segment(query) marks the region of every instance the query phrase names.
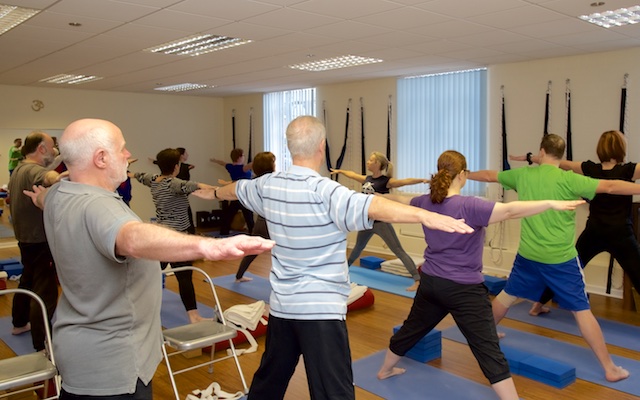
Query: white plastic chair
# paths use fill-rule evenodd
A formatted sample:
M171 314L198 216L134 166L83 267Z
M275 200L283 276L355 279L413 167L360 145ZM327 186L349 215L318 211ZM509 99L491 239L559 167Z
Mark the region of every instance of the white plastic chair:
M19 293L29 296L34 299L41 309L45 330L45 351L36 352L24 355L17 356L0 360L0 391L7 391L7 393L0 394L0 398L4 398L21 393L42 389L44 394L43 400L51 400L59 398L60 390L60 383L52 349L51 335L46 307L44 303L40 297L32 291L23 289L16 288L0 290L0 295L13 294ZM51 397L48 393L49 386L48 381L53 379L55 392Z
M179 272L185 270L191 270L202 275L209 285L214 299L218 321L207 320L163 330L164 341L162 350L174 392L176 400L180 399L174 376L204 366L209 366L209 373L213 373L213 364L233 357L242 382L244 393L248 393L248 389L237 355L232 339L237 336L237 330L227 324L224 318L218 296L211 278L206 272L199 268L191 266L185 266L164 271L164 274ZM169 358L187 351L205 348L211 346L211 357L208 361L175 371L171 367ZM229 340L230 350L230 355L214 359L215 351L215 343ZM169 354L167 346L177 350Z

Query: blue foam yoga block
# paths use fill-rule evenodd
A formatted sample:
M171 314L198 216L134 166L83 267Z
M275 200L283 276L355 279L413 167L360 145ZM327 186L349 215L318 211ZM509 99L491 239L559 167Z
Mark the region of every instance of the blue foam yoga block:
M492 295L496 295L502 291L506 284L506 279L488 275L484 275L485 282L484 282L487 287L489 291Z
M378 269L381 267L381 263L385 261L384 259L378 257L372 256L367 256L365 257L361 257L360 260L360 266L365 268L372 269Z
M407 352L404 356L423 363L442 357L441 356L441 348L431 351L419 351L413 348Z
M559 382L569 379L575 380L575 367L558 361L535 355L533 355L523 360L520 367L521 371L525 371L533 373L547 379Z
M5 265L18 264L20 264L20 259L18 258L10 258L6 259L1 259L0 262L0 270L3 270Z
M442 336L441 330L434 329L417 342L412 349L422 350L422 351L434 349L439 347L441 350ZM398 325L393 328L394 335L400 329L401 325Z
M520 370L522 362L524 359L531 357L531 353L513 348L505 345L500 345L501 349L507 360L509 364L510 369L513 374L520 374Z
M16 263L8 264L3 265L2 268L8 275L9 277L14 276L21 275L23 270L23 267L21 263L17 262Z

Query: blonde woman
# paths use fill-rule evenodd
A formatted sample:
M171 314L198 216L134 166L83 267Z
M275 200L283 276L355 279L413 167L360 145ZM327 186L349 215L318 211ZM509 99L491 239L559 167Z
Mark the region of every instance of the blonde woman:
M373 152L366 163L367 168L371 175L361 175L349 170L332 169L330 174L341 174L362 184L362 192L366 194L375 194L373 193L385 194L389 193L391 189L413 184L428 183L429 179L415 178L396 179L392 178L393 166L386 156L379 152ZM373 235L378 234L389 248L401 261L414 280L414 284L407 289L407 291L416 291L420 281L420 277L413 259L406 253L402 247L395 231L392 225L388 223L379 221L375 221L372 229L362 231L358 231L356 244L352 250L348 259L348 264L351 265L360 255Z

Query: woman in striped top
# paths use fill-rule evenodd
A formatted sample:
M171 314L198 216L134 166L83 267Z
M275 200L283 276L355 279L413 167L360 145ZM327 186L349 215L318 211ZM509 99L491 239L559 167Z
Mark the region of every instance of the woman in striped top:
M151 188L151 192L156 211L157 223L168 227L180 232L195 234L195 228L189 219L189 204L188 195L193 193L199 189L212 189L212 186L192 181L186 181L175 177L179 173L180 153L177 149L166 149L159 152L154 162L160 169L160 174L140 173L135 173L134 177L141 183ZM179 284L179 292L191 323L197 322L203 319L198 312L194 288L192 280L192 271L182 271L175 274ZM193 264L193 261L171 263L174 268ZM169 263L161 261L161 269L165 269Z

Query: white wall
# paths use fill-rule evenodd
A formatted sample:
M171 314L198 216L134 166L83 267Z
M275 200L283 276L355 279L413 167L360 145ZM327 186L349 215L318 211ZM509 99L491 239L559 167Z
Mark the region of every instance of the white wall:
M168 147L185 147L190 155L189 162L197 167L192 172L192 179L214 184L217 179L225 177L208 159L213 156L222 156L223 132L223 99L218 99L173 95L151 95L92 91L52 88L36 88L0 85L0 147L0 161L6 165L8 150L16 136L14 132L32 129L63 129L71 122L80 118L100 118L112 121L122 129L129 151L140 160L131 166L131 171L159 171L147 158L154 158L158 151ZM144 220L149 220L155 213L148 188L134 181L132 208ZM192 206L194 211L215 209L218 205L193 198ZM31 109L32 101L37 99L44 103L44 108L36 112ZM0 184L8 182L8 170L0 167Z

